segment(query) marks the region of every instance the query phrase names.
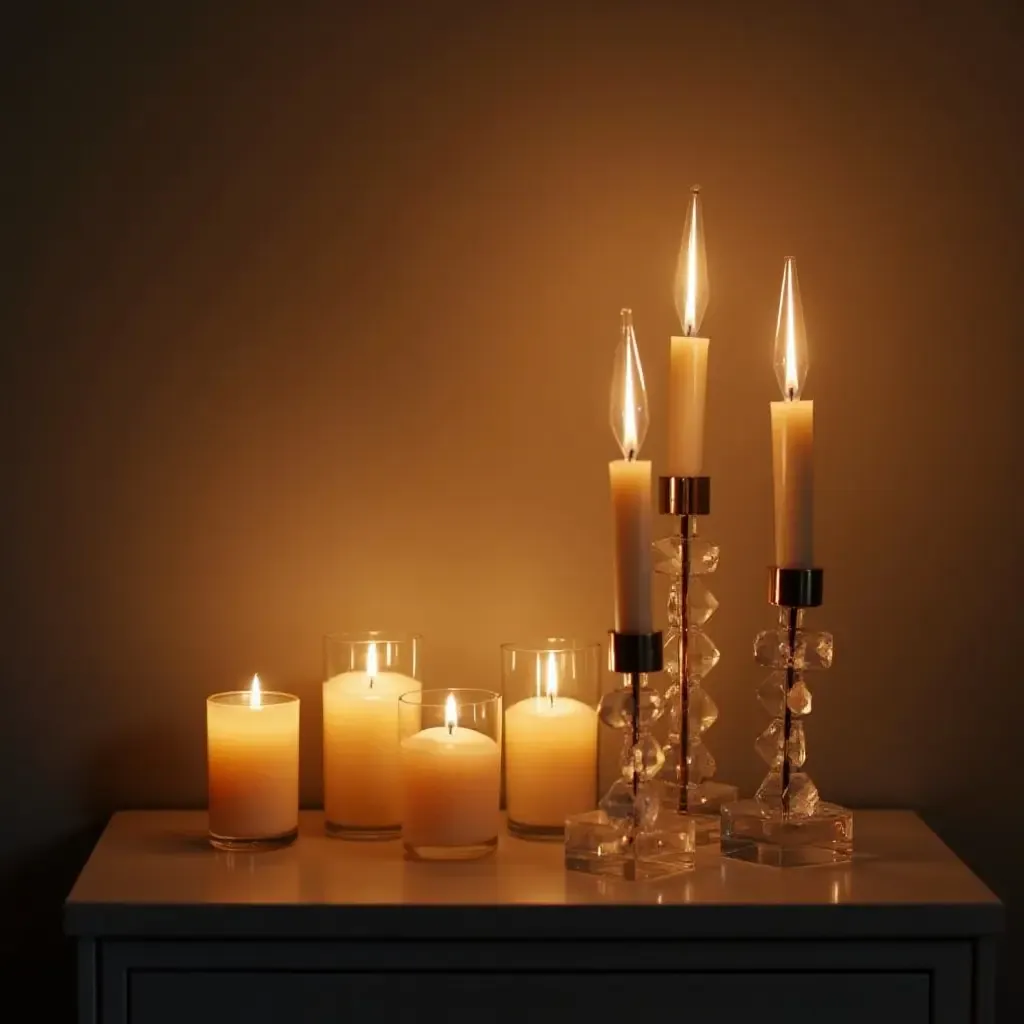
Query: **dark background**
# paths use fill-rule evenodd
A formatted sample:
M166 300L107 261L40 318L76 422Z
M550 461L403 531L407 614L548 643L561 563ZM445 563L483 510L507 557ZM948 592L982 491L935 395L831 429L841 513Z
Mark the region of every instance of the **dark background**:
M1024 83L1021 5L872 3L233 4L17 4L3 24L2 467L3 644L0 648L0 961L14 984L33 984L41 1008L67 1005L73 974L60 940L60 904L107 813L124 806L203 806L205 696L252 676L303 696L303 800L319 802L319 688L323 632L388 624L425 633L427 676L439 685L495 685L498 642L541 631L601 638L611 618L607 392L620 304L633 305L653 406L647 457L662 460L672 276L690 184L704 186L711 288L708 465L716 484L709 532L723 547L714 635L724 659L709 683L723 714L710 739L724 777L752 791L762 774L751 743L763 726L750 638L773 619L762 592L772 544L768 404L777 395L770 354L783 257L798 258L813 363L805 395L816 400L818 554L827 571L828 601L814 621L836 633L836 667L818 684L808 766L826 796L856 806L912 806L1017 910L1022 887L1020 575L1024 558L1017 491L1022 461L1024 158L1019 144ZM1023 1004L1011 938L1004 951L1004 985Z

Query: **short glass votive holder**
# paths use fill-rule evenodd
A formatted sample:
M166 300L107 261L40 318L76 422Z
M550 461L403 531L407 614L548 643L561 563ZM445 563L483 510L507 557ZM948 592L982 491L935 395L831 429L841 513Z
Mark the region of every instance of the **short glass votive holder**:
M218 693L207 698L208 798L210 844L225 851L252 851L277 848L293 842L298 833L299 785L299 697L282 692L261 692L256 685L252 690Z
M363 840L397 839L401 832L401 782L398 745L398 696L420 688L421 637L401 632L368 631L330 634L325 637L325 681L323 685L323 756L325 829L328 835L346 839Z
M474 689L415 690L399 697L398 727L402 789L401 835L407 855L418 860L471 860L488 855L497 848L500 814L501 696L493 691Z
M504 711L503 750L504 791L509 833L523 839L563 839L567 817L594 810L597 803L598 769L598 728L597 705L599 700L601 645L560 638L542 638L531 642L502 644L502 690Z

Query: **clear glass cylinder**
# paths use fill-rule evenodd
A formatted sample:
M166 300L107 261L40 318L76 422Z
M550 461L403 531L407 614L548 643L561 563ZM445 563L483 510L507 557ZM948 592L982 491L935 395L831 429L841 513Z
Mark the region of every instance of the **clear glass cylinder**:
M276 848L290 843L297 837L299 798L299 697L285 693L256 690L222 692L207 698L208 798L210 843L217 848L232 851Z
M509 832L523 839L563 838L567 817L595 809L597 801L598 769L598 727L597 706L599 701L601 645L560 638L543 638L529 642L502 645L502 688L504 712L503 780Z
M421 637L399 632L367 631L330 634L325 637L325 681L323 685L323 754L325 829L329 835L349 839L395 839L401 834L401 783L397 733L398 699L402 693L421 690Z
M398 731L402 788L401 836L408 856L423 860L467 860L484 856L496 850L500 816L501 696L493 691L474 689L434 689L404 693L398 700Z

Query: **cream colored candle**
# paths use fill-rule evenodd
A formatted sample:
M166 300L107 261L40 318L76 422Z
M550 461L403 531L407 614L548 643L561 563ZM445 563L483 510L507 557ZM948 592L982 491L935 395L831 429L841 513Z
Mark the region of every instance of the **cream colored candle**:
M250 690L213 695L207 702L209 829L214 838L233 840L263 840L294 835L298 824L299 761L299 698L279 693L262 693L257 675Z
M510 822L536 829L562 829L569 815L594 810L596 795L597 752L597 714L595 709L575 699L558 695L558 679L554 653L548 653L545 692L527 698L507 708L505 714L505 770L506 808Z
M450 697L446 715L447 725L428 728L410 735L401 742L401 766L403 782L402 837L407 846L429 848L478 846L496 840L499 826L500 780L500 747L494 739L473 729L458 726L454 698Z
M371 643L368 659L371 672L345 672L328 679L323 685L323 740L325 817L329 827L342 831L396 831L401 822L401 780L398 743L398 696L422 688L419 680L397 672L375 670L375 646Z
M709 339L685 336L671 338L670 360L668 421L669 425L668 475L680 477L700 476L703 468L707 367Z
M652 470L651 461L623 460L610 461L609 469L614 525L615 630L621 633L646 633L652 630L651 571L651 492Z
M809 367L803 312L795 261L789 257L785 262L774 350L774 363L784 401L771 403L775 542L775 562L778 567L799 568L814 568L813 527L813 401L799 400Z
M814 567L813 530L813 400L795 400L771 402L775 530L775 562L779 567L808 568Z
M668 475L678 477L701 476L703 468L707 370L709 343L707 338L697 337L708 301L708 288L703 219L699 186L691 189L690 202L677 264L675 283L675 303L684 335L671 338L668 402Z
M609 463L609 471L614 527L615 630L621 633L646 633L652 631L651 581L651 462L636 460L648 426L646 389L630 309L622 309L622 339L617 350L611 389L610 424L625 458Z

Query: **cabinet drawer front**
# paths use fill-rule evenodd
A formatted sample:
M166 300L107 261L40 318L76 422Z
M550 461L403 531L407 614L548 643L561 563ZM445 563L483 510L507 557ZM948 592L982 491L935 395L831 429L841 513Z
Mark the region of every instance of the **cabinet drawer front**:
M432 1019L452 1024L524 1024L537 1014L549 1021L679 1019L757 1020L758 1024L861 1024L928 1024L931 982L927 973L839 972L548 972L391 972L135 970L128 975L127 1024L224 1024L235 1021L260 1024L300 1021L304 1024L356 1024L363 1021L420 1022Z

